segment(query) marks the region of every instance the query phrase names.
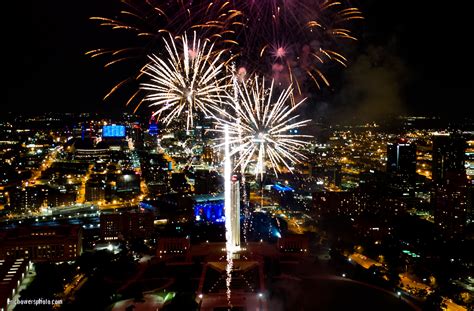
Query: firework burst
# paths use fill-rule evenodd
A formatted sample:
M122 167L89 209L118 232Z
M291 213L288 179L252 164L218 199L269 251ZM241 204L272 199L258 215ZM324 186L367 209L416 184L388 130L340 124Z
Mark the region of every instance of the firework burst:
M332 0L268 0L264 1L246 0L237 0L233 2L236 9L243 13L245 26L240 41L241 65L251 72L260 72L272 77L280 85L293 85L300 95L302 93L305 80L312 81L318 89L331 85L325 73L329 66L336 64L347 67L347 59L342 51L348 42L357 40L350 29L350 22L363 18L359 9L345 5L344 1Z
M225 63L221 61L222 50L217 53L213 53L213 45L206 40L202 41L194 35L190 41L186 33L181 39L181 50L177 47L172 37L164 39L165 53L161 56L154 54L150 56L150 63L143 68L142 72L149 77L151 81L141 84L141 89L148 92L144 99L151 102L150 107L156 106L155 115L164 115L162 121L167 125L180 116L186 113L186 130L192 129L194 115L199 112L203 113L207 116L215 117L215 113L222 111L221 107L227 98L226 91L231 85L229 77L225 72Z
M278 95L273 94L274 86L274 81L272 80L270 87L266 88L264 79L256 76L245 83L237 84L238 99L233 101L233 111L227 113L227 119L218 121L216 131L223 132L224 126L228 127L230 143L233 147L232 153L238 157L233 166L245 170L251 161L256 161L254 173L262 178L267 162L276 174L281 173L283 166L291 172L293 163L299 163L301 159L306 157L298 150L307 143L304 139L312 136L297 134L298 129L307 125L310 120L298 120L299 116L295 114L295 110L305 101L303 100L292 106L288 104L292 90L291 86L285 89ZM218 143L217 148L223 145Z
M232 8L227 1L214 1L172 0L168 1L154 0L121 0L122 7L114 18L104 17L91 17L90 19L96 22L102 27L113 30L112 35L119 32L125 40L117 40L115 44L110 42L113 47L101 48L90 50L85 54L93 58L105 58L104 68L121 66L131 73L117 83L106 93L104 100L121 90L125 93L132 92L125 106L135 106L135 112L143 102L143 95L137 87L142 73L142 69L149 61L148 55L163 48L163 39L171 36L175 38L183 36L186 32L195 31L199 37L206 38L215 44L214 51L227 49L237 44L234 38L235 30L242 27L240 20L241 13Z

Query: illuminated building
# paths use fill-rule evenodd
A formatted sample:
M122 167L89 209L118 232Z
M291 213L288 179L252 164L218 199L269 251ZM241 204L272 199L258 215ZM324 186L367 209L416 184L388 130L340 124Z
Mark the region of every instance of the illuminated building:
M33 226L27 227L22 226L0 232L0 259L23 258L28 258L34 262L53 261L71 261L76 259L82 252L82 227L79 225L65 225L52 227L46 226Z
M435 222L443 237L450 239L460 236L463 232L466 226L468 213L468 185L465 177L454 175L451 179L448 175L443 183L438 183L434 191L433 191L431 200L435 211Z
M97 161L101 159L105 159L110 157L108 148L102 144L95 145L92 139L86 138L88 139L76 139L71 149L74 161L90 162Z
M98 148L82 149L76 148L74 151L74 160L83 161L96 161L100 159L104 159L109 157L108 153L109 149L105 148Z
M211 146L207 146L207 145L203 147L203 148L201 160L206 163L210 164L215 162L215 157L214 155L215 153Z
M158 146L158 138L159 130L158 126L157 121L153 115L152 116L149 121L148 129L145 130L143 134L144 147L148 148L149 149L156 149Z
M221 223L225 221L224 210L224 199L222 194L217 195L196 195L193 200L195 204L193 204L195 220L199 222Z
M17 187L11 190L9 194L10 200L10 207L13 211L18 212L23 212L27 210L32 210L37 209L43 204L44 200L44 196L40 188L35 186L21 187Z
M116 185L116 189L117 195L125 194L129 194L132 195L140 193L140 179L141 181L140 175L139 175L132 171L122 171L122 174L117 177Z
M159 237L156 252L156 256L159 258L169 258L171 257L187 255L190 249L191 245L189 237Z
M396 142L387 144L387 172L392 173L408 175L413 176L416 174L416 146L410 143L405 139L400 139Z
M471 181L474 181L474 140L471 140L467 141L467 148L465 152L466 160L466 173L468 177Z
M24 258L20 258L16 259L0 260L0 310L13 310L13 307L16 303L12 301L15 296L19 294L19 290L21 290L22 284L24 279L28 276L28 272L33 268L33 264L28 260Z
M148 134L152 136L157 136L159 131L158 128L158 126L156 122L150 122L148 130Z
M86 182L85 191L85 197L87 202L101 201L105 199L105 182L90 180Z
M111 125L107 125L103 126L102 131L102 141L97 145L106 146L109 150L118 151L125 150L129 148L129 146L126 140L127 131L125 125L117 125L113 124Z
M144 144L143 132L139 123L137 122L135 123L134 123L131 129L131 137L134 144L134 147L137 149L142 149Z
M271 185L270 190L271 188L270 194L272 198L279 202L280 205L285 207L293 205L295 200L294 198L294 194L295 190L291 187L287 185L284 185L276 183L276 184Z
M468 208L469 221L474 223L474 139L472 139L467 141L468 147L466 150L466 173L470 183L469 187L468 202L469 203Z
M102 131L102 137L105 138L124 138L126 135L126 130L125 126L112 124L113 125L107 125L103 126Z
M451 239L460 236L463 232L467 223L468 207L468 182L465 167L465 157L466 141L460 136L455 133L450 135L437 135L433 136L433 179L435 183L432 193L431 200L435 213L435 223L443 237L447 239Z
M309 242L309 238L307 235L297 234L286 234L285 236L278 239L277 246L278 250L283 253L287 253L300 254L307 255L308 253L310 243Z
M417 157L416 152L416 146L403 138L399 138L396 142L387 144L387 166L386 171L390 180L389 184L391 189L390 190L392 197L406 201L405 206L411 206L415 194L416 172L416 161Z
M42 191L44 191L45 201L48 206L62 206L67 205L74 204L77 198L77 193L74 191L68 191L63 187L57 187L45 186L47 187L42 187Z
M336 192L324 191L322 192L316 192L312 194L314 212L315 216L319 218L328 215L345 215L352 216L357 215L362 213L362 209L360 207L360 203L356 201L356 196L354 191L348 192L349 191L340 192Z
M138 212L132 211L130 212L108 213L102 213L100 216L100 237L104 240L113 240L135 238L146 238L152 236L153 232L153 227L154 215L150 212Z
M433 161L432 166L432 171L433 181L437 182L439 181L443 181L446 177L447 172L462 174L465 170L465 152L467 145L465 139L458 135L452 134L437 134L433 136L433 146L432 157Z

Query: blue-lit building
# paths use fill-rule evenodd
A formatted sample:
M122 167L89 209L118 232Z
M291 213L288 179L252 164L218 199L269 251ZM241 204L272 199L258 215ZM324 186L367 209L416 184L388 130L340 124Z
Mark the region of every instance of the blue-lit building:
M126 134L126 130L125 126L112 124L113 125L107 125L103 126L102 133L102 137L105 138L125 138Z
M287 186L279 184L273 184L272 186L272 190L273 189L279 192L294 192L294 189L289 186Z
M149 124L148 133L149 135L154 136L158 135L159 131L158 126L157 124L152 122L152 123Z
M195 219L197 222L201 222L222 223L225 221L224 204L224 197L222 193L217 195L198 195L194 197L193 204Z
M116 150L116 151L128 149L128 145L126 141L126 137L127 133L125 125L117 125L113 124L111 125L107 125L103 126L102 131L102 141L98 144L108 148L110 150Z

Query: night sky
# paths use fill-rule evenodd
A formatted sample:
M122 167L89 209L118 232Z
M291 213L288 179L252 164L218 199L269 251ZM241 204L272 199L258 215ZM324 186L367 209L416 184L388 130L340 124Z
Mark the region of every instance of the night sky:
M351 2L362 10L366 18L355 31L360 43L350 52L349 67L334 74L332 89L312 96L315 115L358 115L375 118L393 113L458 115L463 116L474 114L472 95L474 88L472 38L469 11L462 3L440 6L431 1L389 0L360 0ZM107 38L97 25L87 18L91 16L111 16L111 7L117 5L118 0L48 1L10 1L3 13L8 17L2 17L4 46L3 73L7 93L3 103L3 111L95 111L124 110L125 98L115 97L105 103L102 99L116 80L112 71L102 68L103 62L92 60L84 55L85 51L104 46L104 40L118 38Z

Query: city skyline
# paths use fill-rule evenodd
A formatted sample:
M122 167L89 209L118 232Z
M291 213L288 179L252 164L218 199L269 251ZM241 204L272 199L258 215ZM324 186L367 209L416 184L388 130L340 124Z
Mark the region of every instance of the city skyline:
M21 285L3 284L21 292L20 298L54 295L61 298L65 311L90 306L91 296L101 300L101 307L133 304L135 279L158 285L157 280L180 278L166 289L170 296L164 300L165 292L143 293L143 304L184 304L192 311L193 300L204 309L231 302L237 305L244 294L249 307L260 304L269 310L278 305L288 311L295 302L274 296L275 291L295 295L295 291L280 284L281 274L293 276L285 282L306 288L300 293L325 293L330 299L324 302L298 300L308 311L321 304L332 310L344 310L350 305L365 308L407 310L437 306L441 301L457 309L472 304L469 288L473 227L472 190L474 171L472 122L464 124L464 130L452 130L430 118L403 118L400 125L365 123L350 125L319 124L321 131L300 150L307 158L294 166L293 173L266 170L262 180L254 175L255 160L249 162L244 174L232 174L230 197L234 211L240 210L241 219L225 217L223 154L210 146L216 143L213 133L203 130L213 125L206 119L196 119L196 129L187 131L184 127L186 116L167 127L157 127L155 121L128 113L112 115L91 113L66 114L48 113L36 116L16 114L14 118L0 121L0 212L0 259L13 268L27 262L29 268L14 275ZM235 239L241 246L227 258L231 264L228 271L225 259L225 219L233 221ZM158 267L176 264L180 267L194 267L182 277L184 270ZM361 301L350 295L354 291L373 298ZM112 282L103 284L94 273L106 274ZM343 288L341 284L360 284L355 289ZM206 262L194 266L190 264L202 257ZM338 297L348 295L344 305ZM120 293L115 296L97 289ZM299 262L288 266L288 260ZM103 260L114 269L109 270Z

